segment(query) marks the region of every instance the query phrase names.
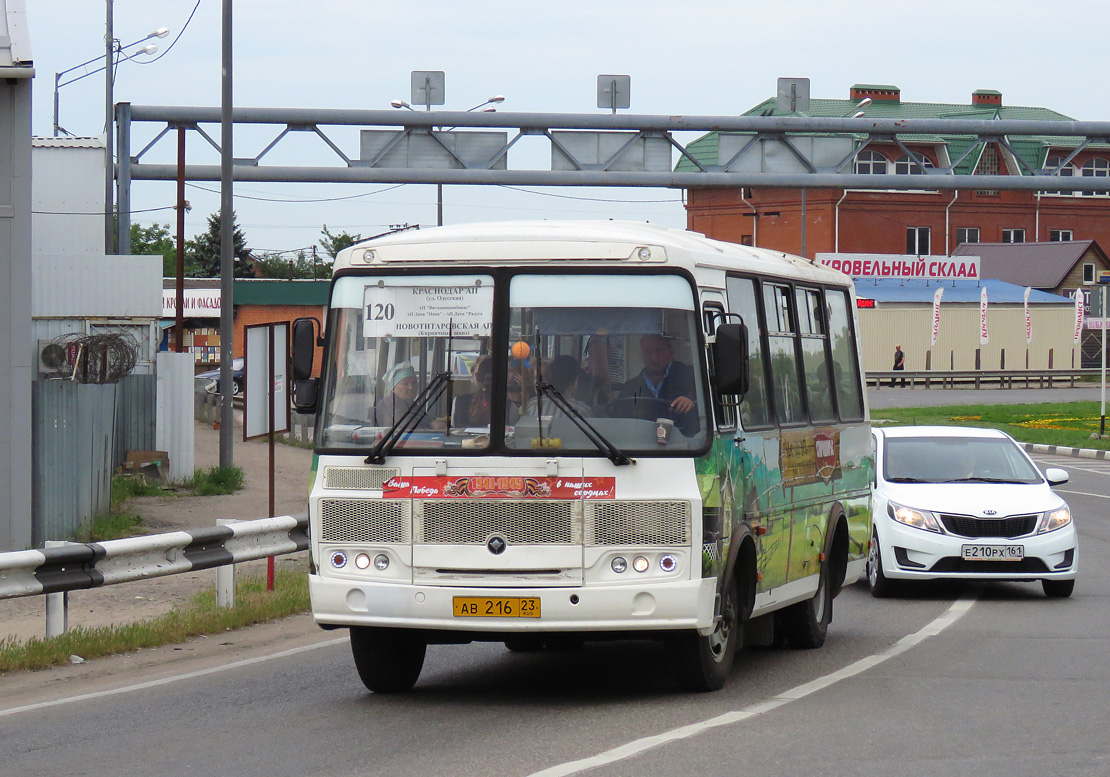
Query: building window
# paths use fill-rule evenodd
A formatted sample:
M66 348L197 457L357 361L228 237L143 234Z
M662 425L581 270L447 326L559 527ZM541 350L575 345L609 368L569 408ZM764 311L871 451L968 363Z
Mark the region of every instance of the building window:
M1095 283L1095 277L1096 275L1094 263L1083 263L1083 283L1086 285L1090 285Z
M904 155L894 162L894 170L896 174L902 174L911 175L916 174L920 175L925 173L925 169L932 169L933 165L929 158L920 153L912 152L912 160L909 154Z
M746 246L753 246L753 236L749 234L747 235L741 235L740 244Z
M1070 163L1065 164L1065 157L1056 155L1048 157L1045 164L1045 169L1050 172L1055 172L1058 176L1063 178L1074 177L1078 174L1075 165ZM1079 194L1079 192L1062 190L1052 190L1043 192L1043 194L1050 194L1072 196Z
M913 255L928 255L930 252L930 227L907 227L907 246L906 253Z
M1067 242L1073 240L1073 230L1053 229L1049 229L1049 242Z
M957 245L969 243L980 243L980 232L979 228L957 228L956 233Z
M1002 243L1025 243L1025 229L1002 229Z
M1000 162L998 152L992 144L987 144L984 148L977 165L974 174L977 175L1000 175ZM996 195L1000 192L996 190L978 190L976 193L980 195Z
M889 161L881 152L871 150L861 152L857 157L855 164L855 174L886 174L888 170Z
M1085 163L1080 171L1082 176L1087 177L1110 177L1110 160L1100 157L1095 157ZM1090 192L1085 191L1081 193L1086 196L1110 196L1110 191Z

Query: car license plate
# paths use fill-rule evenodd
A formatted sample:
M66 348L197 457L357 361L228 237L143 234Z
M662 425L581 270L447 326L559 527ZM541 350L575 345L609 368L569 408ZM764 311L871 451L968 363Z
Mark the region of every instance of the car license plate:
M962 545L962 556L964 560L1006 561L1018 561L1024 559L1024 547L1020 545Z
M453 597L453 616L458 617L514 617L539 618L541 609L539 597Z

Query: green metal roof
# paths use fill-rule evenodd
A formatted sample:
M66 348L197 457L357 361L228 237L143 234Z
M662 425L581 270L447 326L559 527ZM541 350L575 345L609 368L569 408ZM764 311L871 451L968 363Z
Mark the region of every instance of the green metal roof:
M1071 117L1047 108L1015 106L932 103L920 103L875 99L864 109L867 118L939 118L1062 121L1074 121ZM1023 136L1009 140L1010 144L1022 161L1032 168L1041 168L1049 147L1075 147L1079 139L1047 136ZM857 111L857 99L811 99L809 111L803 115L821 118L850 117ZM976 140L968 136L914 135L899 135L899 140L946 145L950 159L957 160ZM713 131L687 145L686 151L700 163L709 166L719 164L718 155L719 146L717 133ZM745 112L743 116L787 116L791 113L777 109L777 98L771 97ZM972 151L955 169L956 174L971 174L978 159L978 154ZM675 172L696 172L696 166L683 156L675 167ZM896 86L856 84L854 90L898 90ZM998 94L990 90L978 90L977 94ZM861 142L867 135L856 136Z
M234 305L289 305L322 306L328 303L330 280L303 280L246 279L233 281Z

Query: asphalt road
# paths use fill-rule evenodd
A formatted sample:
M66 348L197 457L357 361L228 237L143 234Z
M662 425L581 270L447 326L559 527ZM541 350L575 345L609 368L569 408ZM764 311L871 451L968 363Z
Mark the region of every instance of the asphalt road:
M1100 401L1102 390L1100 386L1087 386L1072 388L1028 389L1021 388L1007 389L919 389L882 387L868 389L868 400L872 413L881 408L920 407L978 404L1019 404L1058 403L1078 401Z
M1060 490L1072 505L1081 537L1081 576L1072 599L1044 599L1039 584L925 585L901 599L873 600L860 585L845 590L837 600L826 647L815 651L757 649L740 652L730 684L718 694L692 695L678 689L663 650L651 643L592 645L568 653L511 654L498 644L432 647L415 692L401 696L369 695L359 683L346 646L334 633L318 633L290 651L259 644L246 659L173 678L153 667L106 683L92 676L49 694L59 702L5 713L14 700L0 700L0 772L23 775L398 775L635 775L645 777L697 774L1020 776L1110 774L1110 738L1106 734L1106 699L1110 697L1110 516L1110 463L1038 456L1042 466L1061 465L1073 476Z

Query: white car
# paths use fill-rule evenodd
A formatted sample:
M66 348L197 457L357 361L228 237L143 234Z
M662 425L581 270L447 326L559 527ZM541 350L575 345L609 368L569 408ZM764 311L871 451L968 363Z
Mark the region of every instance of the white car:
M873 490L873 532L867 567L869 589L876 598L894 594L902 581L950 579L1006 581L1040 581L1047 597L1070 597L1078 571L1078 537L1068 504L1051 489L1068 481L1068 471L1049 467L1043 475L1022 448L1010 436L998 430L963 427L909 426L874 429L876 451L876 478Z

